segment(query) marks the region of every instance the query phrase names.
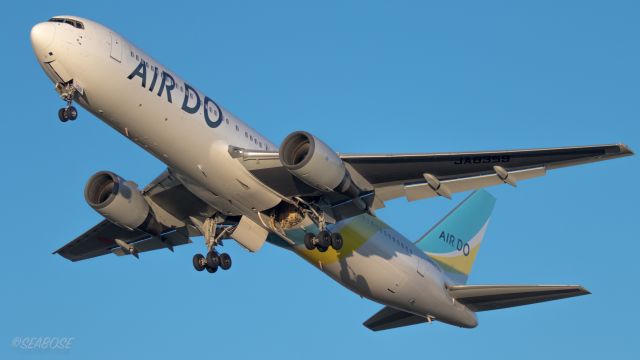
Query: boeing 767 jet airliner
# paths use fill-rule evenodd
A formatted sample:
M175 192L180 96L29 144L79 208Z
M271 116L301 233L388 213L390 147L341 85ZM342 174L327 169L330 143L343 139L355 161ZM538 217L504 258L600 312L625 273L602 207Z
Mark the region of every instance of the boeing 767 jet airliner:
M203 235L207 252L193 256L194 269L211 273L231 268L231 256L217 251L223 240L233 239L249 251L256 252L267 242L292 251L350 290L385 306L363 324L372 330L382 330L436 320L468 329L477 326L476 312L589 294L581 285L466 285L496 200L481 188L501 184L516 186L516 182L545 175L548 170L634 154L623 144L501 151L400 154L339 154L311 132L293 131L278 147L210 98L114 31L95 22L74 16L56 16L31 28L31 41L37 60L66 105L57 112L62 123L78 118L75 102L166 164L167 169L141 191L135 183L109 171L100 171L89 178L84 190L86 202L106 219L54 252L74 262L108 254L137 256L144 251L172 248L192 242L189 238ZM391 199L402 197L412 201L462 192L476 190L417 241L411 242L376 216L374 212Z

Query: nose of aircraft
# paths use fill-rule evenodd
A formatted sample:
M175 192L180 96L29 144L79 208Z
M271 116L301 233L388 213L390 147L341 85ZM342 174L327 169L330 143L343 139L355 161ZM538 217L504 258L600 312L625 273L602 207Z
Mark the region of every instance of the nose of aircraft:
M31 34L30 34L32 46L35 52L38 59L44 58L50 50L49 49L50 45L54 42L56 27L54 23L48 22L43 22L35 25L31 30Z

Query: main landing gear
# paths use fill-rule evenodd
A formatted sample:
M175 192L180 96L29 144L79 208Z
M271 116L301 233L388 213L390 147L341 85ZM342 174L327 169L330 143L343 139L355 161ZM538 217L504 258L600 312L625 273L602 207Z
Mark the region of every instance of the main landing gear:
M214 273L220 268L223 270L229 270L232 264L231 256L226 253L219 254L214 248L207 253L206 257L198 253L193 256L193 264L194 268L198 271L202 271L206 269L210 273Z
M56 85L56 89L60 94L61 98L68 103L66 107L59 109L58 114L59 120L62 122L72 121L76 119L78 115L77 109L72 105L73 99L77 91L75 87L70 82L65 84L59 83Z
M304 204L308 215L312 218L320 230L317 235L310 233L306 233L304 236L304 244L307 250L312 250L316 249L321 252L326 252L330 247L336 250L340 250L343 246L343 238L341 234L337 232L333 233L327 230L327 223L328 217L325 212L316 210L314 207L298 198L302 204ZM334 219L331 223L335 223Z
M317 249L321 252L326 252L330 247L336 250L340 250L343 245L343 239L340 233L332 233L326 230L324 230L315 235L311 233L306 233L304 237L304 242L305 246L308 250L312 250Z
M206 245L208 250L206 256L199 253L194 255L192 262L195 270L200 271L206 270L210 273L215 273L218 269L227 270L231 268L232 262L230 255L226 253L219 253L215 250L218 245L223 246L222 239L230 234L236 228L232 227L227 227L218 231L218 225L223 222L223 218L214 217L208 218L203 222L199 221L194 221L195 224L200 230L204 236Z

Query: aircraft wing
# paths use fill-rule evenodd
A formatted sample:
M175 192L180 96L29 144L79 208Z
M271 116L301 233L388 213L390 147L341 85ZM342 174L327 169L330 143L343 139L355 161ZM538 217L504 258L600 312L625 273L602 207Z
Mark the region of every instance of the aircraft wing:
M78 261L113 253L118 256L132 254L136 256L140 253L160 249L171 249L175 246L191 243L190 236L200 235L195 229L187 225L189 216L199 216L210 214L213 210L191 193L167 170L161 174L143 189L142 193L147 199L155 214L161 221L163 225L163 230L159 236L152 236L139 230L129 230L119 226L107 220L102 221L73 240L54 252L72 261Z
M366 192L362 195L368 197L375 191L375 198L370 200L373 208L383 207L385 202L394 198L405 197L410 201L439 196L449 197L454 193L467 191L505 183L514 186L520 181L545 175L547 170L633 155L632 151L624 144L602 145L499 151L399 154L340 154L354 182ZM295 177L282 166L277 152L247 151L235 148L229 150L233 157L239 158L248 170L258 179L285 197L319 195L318 191ZM327 194L330 204L344 204L345 198L335 194Z
M449 197L453 193L467 191L505 183L515 186L518 181L545 175L547 170L627 156L634 154L625 144L605 145L519 150L471 152L411 154L367 155L341 155L342 160L347 163L375 188L376 196L379 200L384 201L404 196L410 201L439 196Z
M138 254L144 252L163 248L171 250L175 246L191 243L186 229L170 230L163 233L161 237L153 237L141 231L137 230L132 231L118 226L107 220L103 220L98 224L75 239L54 252L74 262L112 253L119 256L126 255L133 253ZM122 241L126 246L119 245L116 240Z
M590 292L580 286L574 285L457 285L448 287L449 292L453 298L475 312L499 309L536 303L590 294Z

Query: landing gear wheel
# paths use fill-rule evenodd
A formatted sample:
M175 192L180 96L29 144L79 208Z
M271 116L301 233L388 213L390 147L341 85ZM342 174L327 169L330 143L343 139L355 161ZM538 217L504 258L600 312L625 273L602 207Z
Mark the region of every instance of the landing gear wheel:
M335 250L339 250L342 248L343 244L343 239L340 233L332 233L331 236L331 247L335 249Z
M211 273L215 273L218 269L218 266L212 267L211 267L207 265L206 268L207 272Z
M218 253L212 250L213 251L209 251L206 257L206 263L207 267L218 270L217 269L220 264L220 259ZM215 272L215 271L216 270L212 271Z
M205 257L201 254L195 254L193 257L193 265L196 271L203 271L205 268Z
M65 116L67 119L72 121L76 119L78 114L76 107L70 106L64 110L65 112Z
M317 245L318 249L322 248L326 249L324 251L331 245L331 235L328 231L324 230L318 233L317 238Z
M328 249L328 247L323 247L319 245L317 247L318 251L323 253L327 251Z
M231 258L227 253L223 253L219 255L219 265L223 270L227 270L231 268L232 262Z
M314 240L315 236L311 233L306 233L304 236L304 244L307 250L314 250L315 248Z
M67 122L69 120L66 115L66 110L65 108L61 108L60 110L59 108L58 114L59 120L62 122Z

